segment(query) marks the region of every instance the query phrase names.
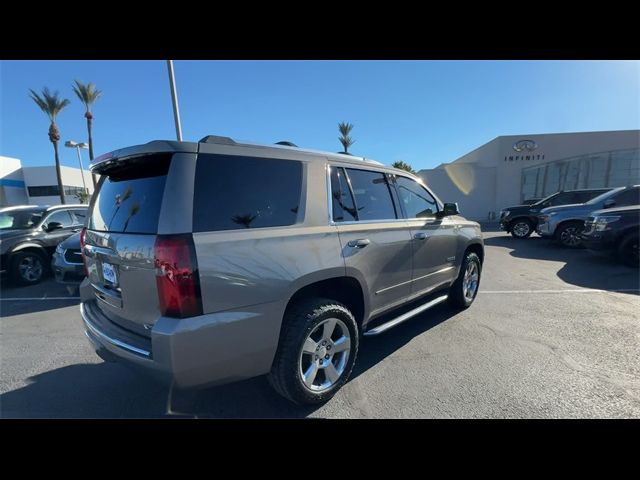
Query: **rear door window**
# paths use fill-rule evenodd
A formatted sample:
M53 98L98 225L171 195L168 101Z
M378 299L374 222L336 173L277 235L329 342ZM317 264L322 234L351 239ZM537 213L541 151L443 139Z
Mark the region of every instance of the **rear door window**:
M193 215L193 227L195 232L200 232L273 227L293 225L298 221L302 187L302 162L293 160L209 154L200 154L197 159Z
M53 213L46 218L44 223L47 225L51 224L52 222L56 222L61 224L62 228L67 228L73 226L73 220L68 210L62 210Z
M358 219L357 213L345 173L343 168L332 166L331 169L332 210L332 217L334 222L355 221Z
M552 206L564 205L572 203L573 193L569 192L564 192L566 193L560 193L553 198L549 201L549 205Z
M92 230L128 233L153 234L157 233L158 222L167 175L171 159L171 154L147 155L138 159L126 161L105 172L101 172L103 178L90 213L88 228Z
M72 210L71 212L75 219L75 224L78 225L85 225L87 216L87 210L82 209L78 209L76 210Z
M364 170L347 168L347 172L354 195L355 204L358 214L358 220L362 221L373 220L386 220L398 218L385 173Z

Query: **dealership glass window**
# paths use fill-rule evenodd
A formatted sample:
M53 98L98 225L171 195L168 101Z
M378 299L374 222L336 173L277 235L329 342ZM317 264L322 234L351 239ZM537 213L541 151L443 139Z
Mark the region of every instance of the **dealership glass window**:
M610 171L609 186L614 187L638 183L640 180L639 176L640 170L640 151L634 151L632 150L628 151L613 152L611 156L611 164Z
M633 149L607 152L579 157L574 157L540 166L522 170L522 180L521 200L534 197L542 197L547 196L559 190L616 187L640 183L640 149ZM535 189L533 185L533 178L535 178Z
M562 189L560 185L562 165L557 163L553 163L548 165L547 166L547 174L545 182L543 195L549 195Z
M59 196L59 189L57 185L51 185L49 186L32 186L28 187L28 192L30 197L53 196ZM74 195L78 193L85 190L84 188L75 186L63 186L64 191L65 195Z
M607 186L607 172L608 154L604 154L589 158L589 171L587 188L598 188Z
M358 216L360 221L373 220L385 220L397 218L395 207L391 195L387 180L383 173L356 169L347 169L347 173L352 187L355 198L355 203L358 210Z
M30 197L47 196L54 196L59 195L59 190L57 185L53 185L49 186L32 186L28 187L28 192Z
M522 177L522 201L525 201L531 198L537 198L537 191L536 193L537 186L537 181L540 170L539 168L529 169L523 170Z
M581 163L581 159L577 158L570 161L566 163L565 172L565 177L562 189L565 190L573 190L579 188L579 176Z

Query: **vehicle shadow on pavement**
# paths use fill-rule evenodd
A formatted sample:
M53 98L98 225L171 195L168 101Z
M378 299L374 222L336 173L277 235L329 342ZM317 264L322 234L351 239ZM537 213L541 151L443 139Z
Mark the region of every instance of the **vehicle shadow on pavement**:
M367 337L363 337L360 346L357 359L351 377L351 381L370 369L420 335L460 313L460 311L450 307L444 302L409 320L380 335Z
M594 254L583 248L575 249L565 248L555 244L550 240L535 236L525 239L516 239L507 235L485 238L484 241L485 245L502 247L513 249L510 253L512 257L550 261L565 262L564 266L557 272L557 276L566 283L585 288L608 290L634 290L620 293L639 295L640 283L640 276L638 270L621 264L612 256Z
M320 407L305 407L295 406L275 393L269 386L264 376L229 385L201 390L186 390L172 389L120 364L104 362L96 364L80 364L67 366L30 377L28 385L0 395L0 418L225 418L304 418Z
M297 406L284 399L272 390L264 376L228 385L200 390L188 390L172 389L120 364L104 362L103 363L70 365L30 377L27 385L0 395L0 418L242 418L306 418L322 406ZM364 337L351 379L355 378L371 368L414 338L455 315L456 311L441 305L378 337Z

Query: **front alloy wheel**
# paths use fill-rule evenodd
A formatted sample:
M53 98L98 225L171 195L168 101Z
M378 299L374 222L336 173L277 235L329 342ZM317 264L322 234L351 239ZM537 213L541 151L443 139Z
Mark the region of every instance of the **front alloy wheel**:
M512 235L516 238L526 238L531 235L532 231L532 226L528 221L524 220L519 220L512 226L511 231Z
M37 283L41 280L45 272L45 264L42 256L33 252L19 252L14 255L12 262L12 271L14 280L19 284L30 285Z
M582 242L580 235L583 229L581 225L575 224L569 224L569 225L562 227L559 233L558 237L560 244L566 247L572 248L576 248L580 246Z

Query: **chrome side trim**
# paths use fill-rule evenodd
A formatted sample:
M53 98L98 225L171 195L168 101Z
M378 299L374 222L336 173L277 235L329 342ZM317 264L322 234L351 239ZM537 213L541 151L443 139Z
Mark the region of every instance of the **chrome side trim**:
M454 269L454 267L450 266L428 274L403 282L399 284L384 288L375 292L376 295L397 287L405 285L428 277L434 275L442 273Z
M150 358L151 352L138 348L121 341L108 336L99 330L89 320L85 311L83 303L80 303L80 311L83 321L85 325L94 335L108 343L128 351L145 357Z
M388 330L434 306L447 300L448 295L442 295L410 311L364 333L365 336L372 336L380 334Z

